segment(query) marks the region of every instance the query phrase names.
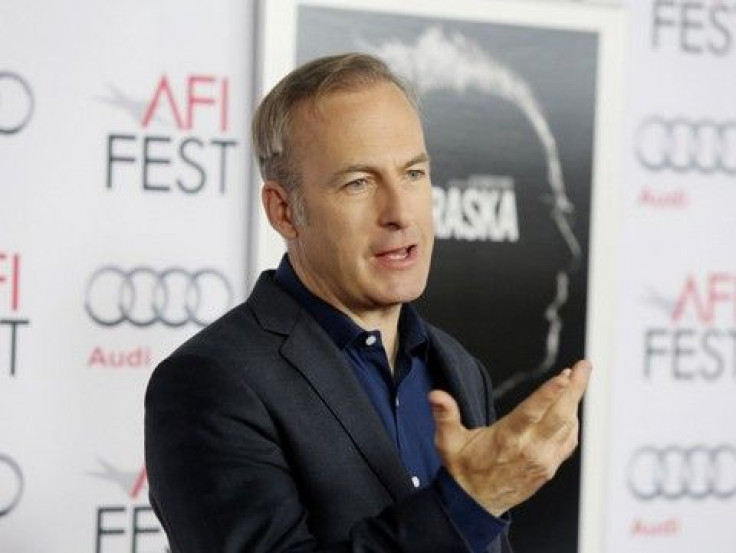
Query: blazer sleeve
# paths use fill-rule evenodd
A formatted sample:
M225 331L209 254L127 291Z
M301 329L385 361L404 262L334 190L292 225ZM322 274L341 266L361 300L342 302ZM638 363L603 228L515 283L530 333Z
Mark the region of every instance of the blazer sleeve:
M339 543L321 543L310 531L310 515L300 501L300 486L290 467L288 454L280 446L279 431L261 398L244 380L213 365L213 360L186 356L168 359L155 370L148 387L145 402L145 448L151 503L167 534L172 551L178 553L252 553L277 551L300 552L305 551L375 552L402 551L412 553L469 551L467 545L450 521L436 491L432 487L413 493L377 514L359 521L350 529L347 539ZM494 551L511 551L494 547Z

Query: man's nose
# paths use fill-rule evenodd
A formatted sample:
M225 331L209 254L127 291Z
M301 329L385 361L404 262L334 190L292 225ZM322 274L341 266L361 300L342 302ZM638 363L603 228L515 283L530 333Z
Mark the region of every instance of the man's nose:
M411 221L412 204L417 200L412 193L411 187L397 178L391 178L384 181L378 198L380 214L379 222L381 226L402 229L408 227Z

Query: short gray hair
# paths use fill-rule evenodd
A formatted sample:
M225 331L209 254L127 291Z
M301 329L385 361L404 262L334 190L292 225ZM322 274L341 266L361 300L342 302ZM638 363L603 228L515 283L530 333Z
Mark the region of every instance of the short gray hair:
M416 110L417 106L416 96L409 85L391 71L385 62L373 56L360 53L349 53L318 58L295 69L280 81L263 99L255 112L252 124L252 142L262 178L279 182L290 193L296 193L298 200L301 177L295 166L289 138L291 120L298 104L306 100L317 100L333 92L358 90L365 86L385 82L393 83L402 91Z

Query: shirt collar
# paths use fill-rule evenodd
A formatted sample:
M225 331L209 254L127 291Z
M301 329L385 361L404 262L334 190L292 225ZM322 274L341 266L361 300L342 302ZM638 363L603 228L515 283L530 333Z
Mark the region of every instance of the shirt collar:
M354 341L369 331L362 328L346 315L308 290L301 281L293 268L287 254L285 254L275 272L275 280L288 293L318 322L340 350L344 349ZM415 308L409 304L403 304L399 321L399 341L401 349L409 353L420 347L425 347L428 343L428 336L424 325Z

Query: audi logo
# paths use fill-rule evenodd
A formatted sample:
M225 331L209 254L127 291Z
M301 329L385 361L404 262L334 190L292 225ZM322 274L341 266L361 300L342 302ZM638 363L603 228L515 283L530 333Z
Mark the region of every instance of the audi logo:
M640 164L651 171L659 171L670 170L677 173L699 172L705 174L723 173L736 176L736 121L717 122L710 120L690 120L683 118L666 119L661 117L648 117L638 128L636 138L636 156Z
M160 271L147 267L139 267L128 270L113 266L105 266L94 272L87 283L85 303L85 309L89 317L100 326L111 327L126 323L139 327L148 327L157 323L170 327L181 327L189 323L201 326L207 325L233 304L233 292L228 280L219 270L207 268L192 272L178 267L170 268Z
M649 446L638 449L631 458L628 468L628 486L632 494L640 500L647 501L656 499L675 500L686 498L700 500L707 498L728 499L736 495L736 448L731 445L721 445L712 447L697 445L692 447L668 446L659 448Z
M7 515L14 510L20 501L24 490L24 481L23 474L19 466L13 459L6 455L0 453L0 517Z
M32 90L26 81L19 74L0 70L0 134L15 134L22 130L29 122L33 114L35 104Z

